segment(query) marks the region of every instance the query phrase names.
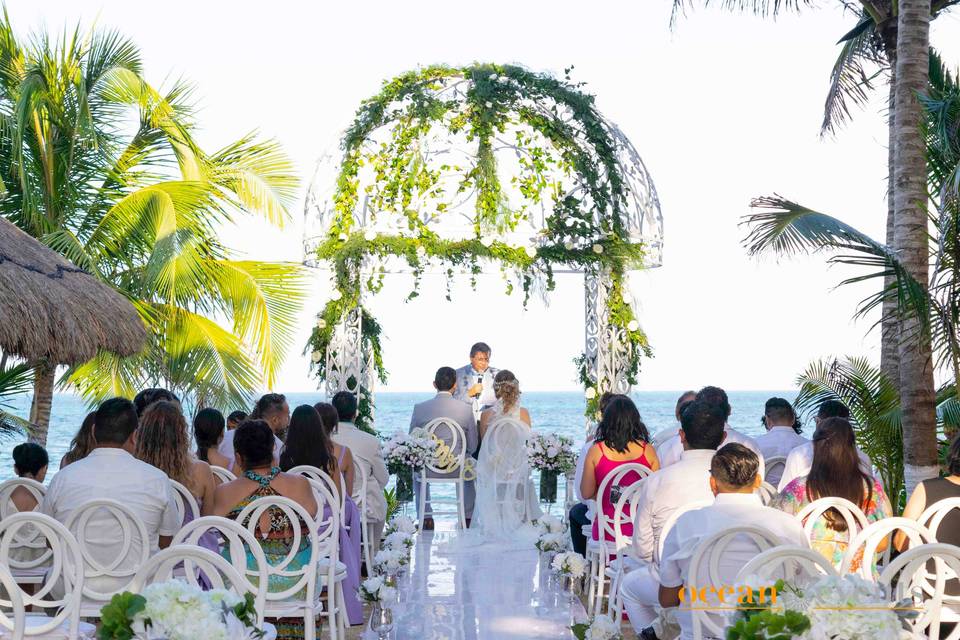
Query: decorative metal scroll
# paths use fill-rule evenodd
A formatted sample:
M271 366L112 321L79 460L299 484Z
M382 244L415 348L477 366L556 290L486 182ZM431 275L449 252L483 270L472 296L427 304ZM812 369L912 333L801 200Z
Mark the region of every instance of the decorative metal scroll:
M619 394L629 394L631 387L626 375L629 365L631 353L631 346L623 328L611 324L607 302L610 292L610 278L607 272L585 272L585 347L587 375L601 393L607 391Z

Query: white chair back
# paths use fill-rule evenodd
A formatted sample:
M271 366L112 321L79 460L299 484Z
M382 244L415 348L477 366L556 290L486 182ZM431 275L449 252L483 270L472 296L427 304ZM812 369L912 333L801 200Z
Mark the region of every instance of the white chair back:
M226 518L214 516L205 516L192 521L180 529L173 539L172 546L183 545L202 546L204 537L214 536L218 546L222 552L229 554L229 562L244 579L246 583L246 590L254 594L258 614L261 618L268 584L268 573L267 562L260 544L251 532L234 521ZM253 559L252 566L248 557Z
M844 520L847 526L848 535L850 540L860 531L868 526L867 518L861 509L853 503L843 498L837 497L825 497L813 501L796 514L796 518L801 522L808 540L812 540L814 527L820 518L824 517L825 512L832 509L836 510Z
M267 496L256 499L244 508L235 520L256 537L265 515L268 522L278 518L286 518L290 523L293 534L289 552L284 557L277 560L267 558L267 569L269 577L276 577L278 582L287 587L281 590L267 592L266 597L267 602L291 599L302 590L305 592L305 601L310 604L316 600L317 570L317 563L319 556L319 547L316 521L302 506L290 499L280 496ZM308 551L307 561L298 566L297 560L303 545ZM337 519L337 509L331 508L332 518ZM318 513L322 513L324 505L319 505ZM268 531L263 531L259 534L265 537Z
M944 519L949 513L955 509L960 509L960 497L952 497L938 501L926 508L918 519L919 523L924 525L935 535L936 535Z
M11 555L5 557L9 566L14 572L37 569L48 564L51 555L45 541L36 530L30 527L22 527L17 534L17 538L11 544ZM34 480L26 478L17 478L3 482L0 486L0 521L18 512L16 507L12 500L13 493L19 488L23 488L32 495L39 505L42 501L45 494L45 488L43 484Z
M771 478L776 479L778 482L781 477L785 468L786 462L786 456L772 456L765 459L765 465L764 480L767 481Z
M774 497L778 495L778 491L773 485L766 481L763 481L755 493L760 497L764 505L768 505Z
M691 559L688 572L688 587L698 589L703 586L728 585L737 578L733 575L720 575L720 561L730 544L738 537L748 537L757 547L757 554L780 544L780 538L772 532L757 526L740 526L724 529L703 539L698 545ZM705 628L708 636L721 638L725 636L724 625L717 622L716 613L712 614L705 609L692 608L693 635L695 640L703 640ZM703 570L707 571L706 584L701 584Z
M0 610L0 630L5 630L4 637L13 640L22 640L24 636L26 611L20 588L6 567L0 563L0 587L7 600L0 599L0 605L4 605Z
M327 473L321 469L310 465L299 465L288 470L287 473L302 475L307 478L321 483L325 486L329 495L335 498L334 504L338 504L339 513L343 516L345 505L345 497L339 489L334 479Z
M617 541L617 545L628 543L620 531L619 526L614 527L614 518L608 518L604 512L602 506L603 498L611 487L616 486L621 487L621 499L628 488L640 482L651 473L649 467L636 463L627 463L616 467L615 471L606 475L600 485L597 492L597 511L598 535L601 542L609 537ZM625 477L632 473L638 474L639 478L629 485L621 485ZM632 511L628 517L632 520L632 514L636 511ZM630 503L624 502L624 506Z
M50 517L39 513L25 512L12 515L0 521L0 558L7 558L14 543L20 536L24 528L36 530L50 548L49 568L42 580L29 594L18 585L12 587L4 582L4 591L0 593L0 611L13 609L13 620L17 619L16 603L19 598L21 608L48 609L56 613L39 624L32 625L25 629L23 625L15 625L13 629L15 638L19 627L27 637L49 634L65 624L68 638L77 638L80 628L80 596L84 582L84 566L82 553L77 541L67 527ZM10 618L0 615L0 629ZM5 563L0 563L0 567L6 568Z
M213 465L209 466L218 484L232 481L236 479L236 475L229 470L225 468Z
M450 456L440 461L436 457L430 456L421 474L454 474L461 475L464 468L467 444L465 433L461 425L451 418L441 417L430 421L422 428L428 435L446 443L449 450Z
M891 561L880 574L879 581L894 602L911 599L914 605L922 609L920 615L909 622L916 636L939 640L960 640L960 624L956 625L952 632L945 636L940 634L941 616L945 601L949 599L945 594L946 581L960 577L960 547L943 543L933 543L911 548ZM935 572L929 572L927 565L930 560L934 560Z
M855 573L865 579L873 581L873 561L879 546L886 540L887 544L882 561L883 566L890 560L892 545L891 535L895 532L900 531L905 533L910 543L910 547L936 542L935 537L928 528L911 519L900 517L892 517L876 521L859 531L852 539L847 547L840 570L840 574ZM858 557L862 550L862 561L856 572L852 571L853 564Z
M239 596L244 596L248 592L254 594L258 615L258 622L263 623L259 612L263 611L266 588L251 587L249 581L225 558L207 549L191 545L176 545L163 550L149 559L137 572L131 584L131 590L135 593L142 593L146 586L175 579L181 580L199 588L204 588L199 579L201 573L213 588L228 590Z
M200 510L199 505L196 499L186 486L176 480L170 479L169 481L174 491L175 505L178 513L179 521L182 523L195 518L200 517Z
M657 552L655 560L658 564L662 558L664 544L667 536L679 517L686 512L702 508L713 504L713 500L698 500L683 505L674 510L661 527L657 544ZM638 529L635 523L634 532L633 546L637 547L639 543L638 538Z
M620 498L614 506L614 515L610 525L615 537L615 548L618 552L622 549L629 553L635 550L631 543L633 536L627 536L622 533L623 525L628 522L634 525L640 497L643 486L642 481L650 474L641 474L640 480L622 489Z
M367 489L368 477L365 468L357 457L353 456L353 462L354 476L352 498L356 505L360 516L359 524L362 534L361 539L363 559L368 568L372 568L373 547L372 532L368 527L366 512L367 500Z
M86 599L107 603L115 593L125 590L137 571L148 559L151 549L151 542L144 523L131 509L116 500L108 499L97 499L83 504L71 513L65 524L77 540L83 558L84 574L83 594ZM88 535L88 529L92 526L102 531L109 530L117 532L116 546L105 548L98 545L103 543L92 535ZM109 589L99 590L97 583L109 583Z
M840 575L830 561L820 553L809 548L792 545L780 545L762 552L746 563L737 575L736 585L744 584L746 579L754 576L764 580L769 579L772 583L781 578L791 581L797 578L802 579L817 579L824 575L833 576Z

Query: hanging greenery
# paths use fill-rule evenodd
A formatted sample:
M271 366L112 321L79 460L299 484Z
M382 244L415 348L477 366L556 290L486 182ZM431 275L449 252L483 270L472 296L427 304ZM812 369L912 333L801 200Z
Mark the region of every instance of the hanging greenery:
M597 112L593 97L569 80L569 68L563 80L510 65L477 64L465 67L433 66L404 74L385 83L381 92L363 103L342 141L343 156L324 235L316 249L316 257L333 265L335 292L320 314L309 343L316 376L325 378L325 355L336 327L350 310L361 305L361 291L378 292L383 285L386 261L400 261L415 275L409 299L417 297L421 278L426 269L444 269L449 286L457 274L468 273L473 286L485 262L498 263L509 295L519 286L527 303L533 290L552 291L555 265L603 274L613 284L608 302L609 322L623 329L632 349L627 375L634 384L642 355L651 355L647 340L623 291L625 271L645 265L648 251L629 226L639 194L631 193L631 175L636 181L636 166L625 166L623 135ZM362 344L382 382L386 377L381 355L380 324L363 308ZM585 354L580 360L580 377L587 388L588 415L593 415L600 390L588 376ZM437 232L439 221L469 221L467 231L454 240ZM365 412L358 421L363 425L371 413Z

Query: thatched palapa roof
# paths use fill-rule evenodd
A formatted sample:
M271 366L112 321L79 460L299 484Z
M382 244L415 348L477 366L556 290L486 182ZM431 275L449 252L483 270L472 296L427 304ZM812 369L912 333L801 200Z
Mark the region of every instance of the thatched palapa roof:
M146 331L134 307L125 297L74 265L6 220L0 218L0 347L6 353L31 360L44 359L53 364L78 364L93 358L100 349L126 356L138 353L146 339Z

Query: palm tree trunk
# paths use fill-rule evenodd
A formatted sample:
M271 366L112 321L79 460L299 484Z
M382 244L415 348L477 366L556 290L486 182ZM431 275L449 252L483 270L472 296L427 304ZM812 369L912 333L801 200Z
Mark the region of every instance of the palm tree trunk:
M33 397L29 419L33 426L29 440L46 447L47 437L51 412L56 367L43 360L37 364L34 370L34 384Z
M887 196L886 244L889 248L895 246L895 201L894 197L895 151L895 135L896 59L897 61L895 42L886 48L886 55L890 73L888 96L888 173ZM881 371L890 380L894 387L899 388L900 372L899 345L899 322L897 316L897 300L884 300L882 307L881 328ZM892 283L893 277L886 277L883 285L888 288Z
M930 11L930 0L901 0L899 4L895 90L895 138L894 157L895 247L906 267L919 282L927 282L929 278L929 252L927 224L927 203L925 142L920 129L922 108L917 98L927 87L929 65L928 54ZM917 320L904 318L900 335L900 387L904 432L905 485L909 494L921 479L938 476L934 382L930 338L920 335Z

